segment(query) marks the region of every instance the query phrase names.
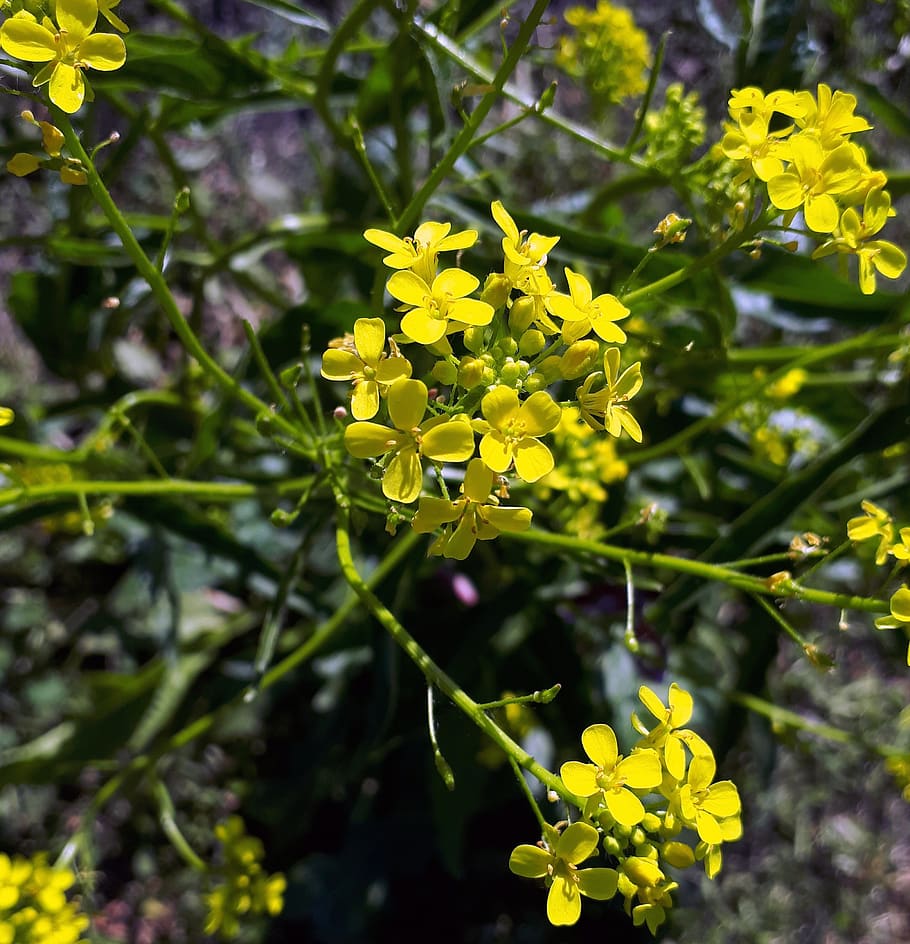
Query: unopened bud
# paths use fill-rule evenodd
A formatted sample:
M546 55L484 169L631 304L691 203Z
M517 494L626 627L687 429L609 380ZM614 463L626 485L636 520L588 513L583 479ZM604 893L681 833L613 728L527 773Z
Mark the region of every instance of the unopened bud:
M527 357L532 357L539 353L546 346L546 339L543 333L536 329L531 329L524 332L519 339L518 350L521 355Z
M575 379L588 374L595 366L598 360L600 349L598 343L590 339L577 341L571 345L560 360L560 369L562 376L566 379Z
M503 273L491 273L487 278L484 285L481 296L481 300L490 305L495 309L503 307L506 303L509 297L511 290L511 282Z
M535 300L528 296L522 296L514 301L508 315L508 322L510 331L514 337L520 337L533 323L535 316Z
M478 354L483 349L484 341L484 327L472 326L465 330L463 335L465 347L473 353Z
M451 385L456 382L458 374L457 368L450 362L445 360L441 360L436 362L431 372L433 377L440 383L444 385Z
M333 417L337 420L341 420L345 419L348 414L347 409L343 406L337 406L333 411Z
M481 360L467 356L462 358L457 373L458 384L467 389L471 389L482 382L483 373L486 365Z

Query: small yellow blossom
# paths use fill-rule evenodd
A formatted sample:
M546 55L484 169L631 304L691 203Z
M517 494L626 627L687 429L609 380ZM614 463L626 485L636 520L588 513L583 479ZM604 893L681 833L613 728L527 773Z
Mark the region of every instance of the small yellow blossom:
M903 584L892 596L890 602L890 615L876 619L875 626L879 629L895 629L902 628L906 631L910 630L910 589ZM908 646L907 663L910 667L910 646Z
M529 234L525 231L519 231L513 219L498 199L491 204L491 212L494 220L505 235L501 243L505 259L505 275L514 285L531 272L546 266L548 254L559 241L559 237L546 237L536 233Z
M526 482L535 482L553 469L554 461L551 451L536 438L550 432L559 424L561 409L545 391L535 392L522 403L514 389L501 385L496 387L482 399L481 406L484 419L473 422L475 429L483 434L479 449L481 457L490 469L503 474L514 462L517 475Z
M547 311L563 320L562 338L565 343L570 344L586 336L592 329L603 340L609 343L624 343L627 335L614 323L627 317L630 312L614 295L604 294L594 297L592 287L586 278L566 267L564 271L570 290L570 295L553 292L546 297Z
M379 229L368 229L363 233L365 240L390 253L383 260L384 264L395 270L410 269L428 284L432 283L437 274L438 253L442 251L461 250L471 247L476 241L478 234L476 230L467 230L449 235L452 224L429 221L418 226L413 237L403 238Z
M9 425L14 421L15 417L13 410L7 407L0 405L0 427Z
M641 746L657 750L667 770L676 781L682 781L685 776L686 763L684 745L688 747L693 755L710 753L710 749L705 741L693 731L683 728L691 718L693 707L692 695L673 682L669 687L668 706L664 706L659 697L648 686L640 686L638 694L642 703L659 723L649 730L633 712L632 725L642 736Z
M434 344L446 335L450 320L459 329L466 325L485 326L492 321L494 310L488 303L466 297L479 287L479 279L461 269L446 269L433 279L431 285L411 270L396 271L388 281L387 288L390 294L408 308L401 321L401 330L408 338L421 344Z
M562 764L560 776L568 791L589 799L589 806L592 813L602 801L612 817L620 824L631 827L641 822L645 815L645 808L633 790L652 789L660 784L662 777L660 760L656 752L648 748L637 751L625 758L619 754L615 733L607 724L595 724L586 728L582 735L582 745L592 764L572 761Z
M409 361L402 356L384 356L385 326L380 318L359 318L354 323L354 350L339 348L330 348L323 353L321 375L327 379L338 381L353 381L354 386L351 405L353 417L358 420L372 419L378 413L381 392L386 392L389 386L397 380L410 377L412 369Z
M619 437L624 430L637 444L642 441L641 427L629 411L626 403L637 394L643 383L640 362L636 362L620 374L620 353L618 348L608 348L604 356L604 373L596 372L588 376L576 393L582 417L595 430L606 429L612 436ZM593 387L602 382L603 386L594 391Z
M421 457L442 462L459 462L468 460L474 452L474 435L470 424L460 416L438 416L422 421L427 409L428 395L426 386L419 380L401 379L390 387L387 402L393 429L371 422L354 422L345 429L345 446L354 458L390 457L382 478L382 492L391 500L409 503L417 499L421 488L423 475Z
M97 0L56 0L57 28L46 16L41 23L23 10L6 20L0 28L0 47L9 54L24 61L47 63L34 77L33 83L36 87L49 82L49 99L66 113L74 113L80 108L85 97L85 81L81 73L87 66L104 72L119 69L125 62L126 52L123 40L114 34L93 34L99 11Z
M577 869L578 865L591 857L597 850L599 835L595 828L586 823L576 822L566 828L561 835L549 825L545 831L545 841L536 846L525 844L517 846L510 855L509 868L514 874L528 878L543 878L549 887L547 902L547 918L555 926L575 925L581 914L581 895L599 900L611 899L616 891L618 874L614 868Z
M431 533L440 527L444 528L442 535L431 546L430 553L462 561L469 555L477 540L492 540L502 532L522 532L530 527L532 514L529 509L521 507L501 507L492 493L495 474L479 459L475 458L469 462L465 475L461 498L453 501L441 498L421 497L417 514L412 520L412 527L416 533Z
M788 169L768 180L768 195L773 205L782 210L794 210L802 206L807 226L815 232L832 233L838 224L841 215L834 197L851 189L859 181L861 168L854 145L843 144L831 151L826 151L815 136L802 132L788 138L791 163Z
M804 109L803 114L794 114L795 122L802 128L818 137L821 146L833 151L849 134L871 130L872 126L865 118L853 114L858 101L855 96L838 90L833 92L829 86L820 82L817 87L817 99L808 90L797 93L798 102Z
M877 189L869 191L865 198L862 217L852 206L843 211L840 221L839 234L824 243L813 252L813 258L820 258L835 252L855 255L858 260L859 287L864 294L873 294L876 286L876 271L888 278L898 278L906 268L907 258L903 250L891 242L874 238L879 232L893 213L890 196L886 191Z
M712 783L716 770L716 763L711 752L695 755L689 765L687 782L681 785L671 801L671 807L685 825L696 830L701 840L710 845L718 845L731 835L738 836L741 831L739 820L741 808L737 787L729 780Z
M866 515L852 518L847 523L847 535L850 540L862 542L876 537L880 538L874 562L879 566L886 562L889 553L895 542L895 531L893 520L888 512L871 502L863 499L861 506Z
M43 854L29 859L18 856L10 857L0 852L0 944L89 944L82 934L89 926L89 918L79 910L78 903L67 901L66 892L74 885L75 877L70 870L49 866Z

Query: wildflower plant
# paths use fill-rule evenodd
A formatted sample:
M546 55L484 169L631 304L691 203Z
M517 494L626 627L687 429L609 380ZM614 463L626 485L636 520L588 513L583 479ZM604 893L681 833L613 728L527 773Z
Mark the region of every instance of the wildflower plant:
M140 719L106 755L85 763L108 778L88 805L61 857L92 871L100 815L114 795L145 791L154 799L164 836L186 865L206 881L204 933L232 939L254 918L278 917L303 870L268 873L264 846L235 815L215 828L216 864L205 864L181 832L160 770L234 711L265 712L295 671L337 635L360 606L413 661L426 688L429 752L447 789L457 776L442 752L449 721L433 707L440 693L476 726L487 747L467 752L490 773L511 768L540 828L540 842L514 847L507 868L546 889L546 919L562 927L581 921L582 899L618 901L632 922L657 935L673 911L679 872L700 863L710 881L722 871L724 849L743 835L744 804L700 727L688 686L640 687L628 728L613 727L599 697L578 724L580 746L555 744L558 768L551 771L531 752L561 685L479 702L431 657L437 620L423 620L418 638L380 597L381 583L407 563L396 606L411 613L423 567L450 581L465 608L492 591L509 595L508 556L532 545L521 566L541 568L544 553L573 563L535 597L525 591L492 647L510 653L535 641L530 609L581 585L578 610L590 605L598 659L609 660L613 598L623 599L622 647L642 673L672 677L685 634L673 625L705 582L745 596L819 668L825 655L792 625L781 600L875 613L879 629L910 629L910 591L902 581L886 601L820 587L778 567L826 561L825 539L807 530L783 552L752 556L788 496L808 498L848 462L836 452L804 472L795 437L773 421L824 378L811 363L865 350L852 339L797 357L771 344L752 357L735 348L735 297L721 271L727 257L794 233L819 243L812 257L856 258L861 293L875 294L877 277L898 278L907 266L904 251L881 234L894 213L886 173L873 168L858 137L872 130L853 96L820 83L814 91L734 88L721 140L705 157L691 161L704 136L704 113L694 93L672 84L662 110L648 110L656 79L649 42L628 11L605 2L569 10L555 62L585 85L599 108L645 93L627 145L595 141L598 154L671 191L690 217L663 205L643 227L645 248L573 230L562 209L536 218L483 174L458 177L486 119L531 43L547 4L537 0L491 76L438 25L397 7L401 43L423 43L484 80L451 93L464 124L437 158L434 138L425 182L413 186L408 71L396 71L392 131L400 174L393 193L375 159L392 138L363 132L372 104L337 120L336 65L370 11L361 4L318 57L300 54L296 37L278 65L244 41L226 42L201 29L200 57L215 48L261 96L313 101L327 136L373 190L351 231L335 232L337 218L283 217L250 244L299 252L307 299L299 349L276 355L245 322L250 357L225 367L200 338L211 278L229 276L271 305L276 293L258 283L245 238L221 248L188 190L166 134L209 115L192 88L183 102L131 112L129 81L108 102L133 118L136 144L144 121L178 188L168 213L123 212L109 187L120 162L105 164L70 118L94 99L87 70L116 71L127 61L117 0L6 0L0 49L31 81L37 110L21 112L36 145L8 159L11 185L29 187L39 167L58 172L79 217L53 244L67 258L86 252L83 227L104 219L101 248L116 250L116 268L84 319L90 340L136 319L136 334L163 314L167 341L186 352L172 390L157 379L119 398L99 418L38 444L15 437L37 414L0 407L0 448L13 458L0 467L3 527L42 517L47 528L67 502L87 544L134 499L153 524L211 544L242 565L228 591L207 594L205 605L237 615L236 623L179 637L183 582L165 588L174 630L122 704L99 683L79 694L124 722ZM87 923L69 869L0 855L0 941L82 942ZM867 500L847 525L848 540L875 543L876 562L901 570L910 560L910 529ZM761 477L788 467L770 496L727 523L742 478L710 468L713 454ZM333 742L345 764L305 773L339 810L348 777L357 777L364 805L377 784ZM488 133L498 135L538 118L575 140L590 137L550 110L553 92ZM268 588L255 650L242 638L257 622L233 596L249 569ZM48 742L4 750L0 767L39 777ZM582 631L557 606L546 634L582 662ZM310 225L322 227L319 246L350 255L350 279L336 278L308 242ZM223 509L237 502L267 513L253 547L242 543L243 521ZM611 539L627 531L646 541L700 539L665 552ZM875 442L902 422L899 406L855 440ZM713 327L696 331L678 287L686 285ZM185 411L190 434L145 419L171 409ZM202 233L205 252L174 255L172 241ZM16 306L54 296L17 281ZM96 371L72 381L94 411ZM191 293L176 292L186 260L199 271ZM672 479L665 508L645 492ZM746 706L776 721L775 708L753 696ZM483 651L468 660L490 670L477 684L497 684ZM481 592L470 581L481 567L493 574ZM699 452L701 435L721 441L715 453ZM514 669L535 673L547 660L528 659ZM168 2L165 9L181 24L193 18ZM895 338L874 336L870 344L896 348ZM698 351L713 330L717 347ZM685 507L697 493L703 512Z

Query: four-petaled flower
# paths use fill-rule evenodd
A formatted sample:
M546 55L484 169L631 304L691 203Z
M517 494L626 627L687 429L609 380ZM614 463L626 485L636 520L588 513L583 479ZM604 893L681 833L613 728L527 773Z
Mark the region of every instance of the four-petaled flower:
M369 458L384 455L391 456L382 477L382 492L392 500L409 503L417 499L421 488L423 473L421 462L422 455L434 461L462 462L470 458L474 451L474 433L469 423L460 417L437 416L422 422L427 407L428 393L426 386L419 380L402 379L390 386L387 400L389 413L394 429L371 422L355 422L346 428L344 439L346 447L355 458Z
M620 374L620 352L618 348L608 348L604 355L604 371L590 374L576 393L582 418L595 430L606 429L612 436L619 437L624 429L634 441L640 443L642 439L641 427L626 405L639 391L643 382L640 362L636 362ZM602 381L605 385L596 390L591 389Z
M549 312L563 320L562 338L565 343L570 344L586 336L592 329L603 340L609 343L624 343L627 335L614 323L627 317L630 312L614 295L604 294L594 297L592 287L586 278L566 267L564 271L569 286L570 294L552 292L546 298L546 306Z
M430 533L445 525L442 535L431 546L430 553L462 561L469 555L477 540L492 540L502 532L522 532L530 527L532 512L525 507L501 507L491 494L495 475L480 458L470 460L465 474L461 498L453 501L432 497L421 497L417 513L412 520L412 528L418 533Z
M552 925L573 925L578 921L581 911L581 895L600 900L607 900L616 893L618 874L614 868L577 869L578 865L592 856L597 849L599 838L597 830L587 823L576 822L566 828L560 836L553 827L547 826L545 830L546 841L538 846L523 844L515 848L510 856L509 867L513 873L525 878L543 878L549 886L547 902L547 917Z
M862 219L852 206L843 211L840 222L840 235L822 244L812 254L813 259L821 258L835 252L857 255L858 262L860 290L865 294L873 294L876 286L875 271L889 278L898 278L907 266L907 255L897 246L889 241L872 238L880 231L893 213L890 196L887 192L880 189L872 189L865 197Z
M432 283L437 273L437 260L439 251L461 250L471 247L476 241L478 234L476 230L467 230L448 235L452 224L427 221L419 226L412 237L399 237L389 232L377 229L367 229L363 235L367 241L391 253L382 260L384 264L396 270L410 269L427 283Z
M807 226L815 232L831 233L837 227L840 215L834 196L845 193L855 187L862 174L862 165L857 155L858 149L855 145L843 144L830 151L825 150L817 138L808 132L801 132L788 138L791 164L787 170L771 178L767 183L769 199L779 210L794 210L802 206Z
M892 518L887 511L867 500L863 500L860 505L865 514L850 519L847 523L847 535L850 540L861 542L876 537L880 538L878 547L876 552L875 563L880 566L886 561L889 553L895 541L895 530Z
M412 368L410 362L402 356L384 357L383 352L385 341L385 325L380 318L359 318L354 323L354 351L344 348L330 348L323 353L321 375L327 379L338 381L353 381L354 386L351 403L351 412L356 420L370 420L378 413L381 392L385 392L394 381L410 377Z
M75 113L81 106L85 96L85 82L81 71L87 67L103 71L117 70L125 63L126 52L123 40L115 34L93 34L99 11L97 0L58 0L56 7L57 28L46 16L40 24L28 12L22 11L7 19L0 28L0 46L9 54L24 61L47 63L34 77L33 83L36 87L49 82L49 96L51 101L67 113Z
M707 744L697 733L682 727L690 720L693 709L692 695L673 682L669 689L669 706L665 706L654 692L646 686L640 686L638 694L641 702L659 723L649 730L634 712L631 719L632 725L643 737L642 745L657 750L663 754L666 769L676 781L684 780L686 763L684 745L688 746L693 755L711 752Z
M588 799L592 813L602 799L614 820L625 826L635 826L642 821L646 812L642 802L632 790L656 788L662 781L662 770L659 757L653 749L641 749L626 757L619 754L615 733L607 724L595 724L586 728L581 739L586 754L593 763L589 764L573 761L563 764L560 770L561 779L569 791Z
M696 830L701 840L711 846L740 837L741 829L739 818L741 804L736 786L729 780L712 783L716 770L716 763L712 753L695 755L690 763L687 782L681 785L671 801L671 806L685 825Z
M501 202L497 200L491 204L491 212L494 220L505 235L501 243L504 256L505 275L515 285L531 271L539 269L546 265L548 254L559 241L559 237L546 237L536 233L528 234L525 230L519 231L514 221Z
M450 327L450 320L458 324L456 330L468 325L485 326L493 320L494 308L485 302L465 297L479 287L479 279L463 270L453 268L445 270L433 279L431 285L411 270L396 271L387 282L387 289L393 297L411 307L401 319L401 331L411 339L421 344L431 345L443 338Z
M479 447L480 456L490 469L501 474L510 467L514 459L516 473L524 482L534 483L554 468L554 459L548 447L538 441L538 437L550 432L559 424L561 413L559 405L544 391L536 391L522 403L514 389L501 385L496 387L483 398L481 405L484 420L474 420L474 429L484 434Z

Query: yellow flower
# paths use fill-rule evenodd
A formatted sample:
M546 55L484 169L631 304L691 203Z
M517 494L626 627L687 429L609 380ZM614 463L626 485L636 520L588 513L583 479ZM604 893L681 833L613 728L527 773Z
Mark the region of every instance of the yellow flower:
M792 91L776 90L766 95L760 88L752 86L732 90L728 103L730 116L737 121L746 110L767 120L776 112L791 118L805 117L810 106L800 95ZM812 102L812 108L816 107Z
M490 469L498 473L504 473L514 461L516 474L527 483L535 482L553 469L554 461L551 452L537 437L547 434L559 424L561 409L545 391L534 392L522 404L515 389L501 385L496 387L482 399L481 408L485 420L474 421L475 429L484 434L480 444L480 456Z
M367 241L391 253L382 260L384 264L396 270L410 269L427 283L432 283L437 273L438 252L442 251L467 249L475 243L478 235L476 230L466 230L450 235L451 224L428 221L418 227L413 237L402 238L383 230L367 229L363 235Z
M18 856L11 858L0 852L0 944L88 944L81 934L89 925L89 918L80 912L78 903L68 901L66 893L74 883L75 877L68 869L56 868L48 865L44 853L28 859Z
M126 52L123 40L114 34L93 34L98 15L97 0L58 0L56 7L57 29L46 16L40 24L29 14L21 12L6 20L0 28L0 46L9 54L24 61L48 63L34 76L33 83L36 87L49 82L49 99L66 113L73 113L81 107L85 96L85 82L81 71L88 67L104 71L116 70L125 63Z
M355 347L353 351L343 348L330 348L323 353L321 375L327 379L338 381L354 381L351 407L354 418L358 420L372 419L378 413L381 392L386 392L389 386L397 380L410 377L412 368L410 362L402 356L385 356L383 350L385 343L385 325L380 318L359 318L354 323L354 339Z
M81 164L74 159L60 157L65 140L63 133L49 122L36 120L32 112L25 109L21 114L22 119L38 128L42 135L42 145L51 161L43 162L35 156L23 152L17 153L6 165L7 169L16 176L22 177L32 173L44 164L50 169L57 169L64 183L72 185L86 185L87 179Z
M701 840L710 845L718 845L732 836L738 837L741 832L739 817L741 806L737 788L731 781L712 782L717 765L711 752L695 755L689 765L687 782L681 786L672 799L671 806L685 825L696 830Z
M445 270L433 279L431 285L412 271L405 270L394 273L388 281L387 288L390 294L410 308L401 320L401 330L412 340L425 345L433 344L443 338L447 331L450 319L461 327L465 325L484 326L492 321L494 310L492 306L482 301L465 297L478 288L480 282L476 277L462 270L453 268Z
M4 406L0 406L0 427L9 425L15 420L15 415L12 409Z
M604 372L591 373L576 394L582 417L595 430L606 429L612 436L619 437L624 430L635 442L642 443L642 432L639 424L629 411L626 403L637 394L643 383L640 362L636 362L620 374L620 353L618 348L607 348L604 357ZM592 392L592 387L602 381L604 386Z
M409 503L417 499L421 488L423 475L421 456L440 462L459 462L468 460L474 452L474 435L469 423L460 416L441 416L422 421L426 411L428 398L426 386L419 380L401 379L389 388L388 407L393 429L371 422L356 422L345 428L345 446L355 458L367 458L385 455L390 457L382 478L382 492L391 500Z
M895 531L892 519L888 512L871 502L864 499L860 504L866 516L858 516L851 519L847 522L847 535L850 540L861 542L876 537L880 538L879 545L876 553L875 562L878 566L885 562L891 549L895 542Z
M443 533L431 547L430 554L441 554L447 558L463 560L469 555L477 540L492 540L502 532L522 532L530 527L532 512L522 507L500 507L495 497L490 494L493 488L494 474L480 458L470 460L465 474L461 498L451 501L441 498L421 497L417 514L412 520L412 527L416 533L430 533L445 525Z
M856 154L857 148L848 143L827 152L815 137L804 131L789 138L791 165L787 170L768 180L768 192L771 202L780 210L794 210L802 206L807 226L815 232L831 233L837 227L840 215L834 196L844 193L856 185L861 175L861 166Z
M642 703L659 723L649 731L636 714L632 714L632 725L643 737L640 746L657 750L667 770L676 781L682 781L685 776L686 763L684 745L688 746L693 755L710 753L710 748L704 740L694 732L682 727L690 720L693 709L692 695L673 682L669 687L668 706L664 706L658 696L648 686L640 686L638 694Z
M501 243L505 259L505 275L515 284L528 275L530 270L541 268L546 265L548 254L559 241L559 237L546 237L536 233L528 235L527 231L519 231L512 217L505 209L501 201L496 200L491 205L491 212L495 222L505 235Z
M743 182L753 174L761 180L767 182L784 171L784 161L791 159L788 143L781 140L790 134L793 126L769 133L769 118L762 114L745 112L738 116L737 126L726 124L726 133L721 142L721 149L727 158L740 162L743 171L734 179L734 185Z
M838 90L833 92L829 86L820 82L817 88L817 100L808 90L797 93L798 102L804 107L803 115L794 115L797 124L802 128L815 134L825 149L835 149L849 134L870 130L872 127L867 120L854 114L857 101L855 96Z
M875 626L879 629L891 629L902 628L910 631L910 589L903 584L892 596L890 602L890 615L876 619ZM908 646L907 661L910 667L910 646Z
M885 190L873 189L865 197L862 219L852 206L845 210L840 219L840 235L824 243L813 252L813 258L820 258L835 252L855 255L858 260L859 285L863 294L873 294L876 286L876 271L889 278L898 278L907 266L907 255L896 245L887 241L873 238L882 228L893 213L890 196Z
M517 846L510 855L509 868L513 873L525 878L543 878L549 887L547 902L547 917L552 925L573 925L578 921L581 911L581 895L598 900L607 900L615 895L618 875L615 869L607 868L577 869L578 865L592 856L598 847L599 837L597 830L587 823L576 822L566 828L561 835L548 825L545 830L545 842L537 846L526 844Z
M586 754L593 763L589 764L573 761L562 764L560 776L568 790L593 802L592 811L602 801L613 818L623 826L636 826L645 816L645 808L633 790L652 789L658 786L662 779L661 765L657 753L651 749L642 749L625 758L619 754L615 733L607 724L595 724L586 728L582 735L582 743Z
M586 336L592 329L603 340L609 343L624 343L627 335L614 323L629 316L629 311L614 295L602 294L594 298L591 286L587 279L566 267L565 272L570 291L569 295L553 292L546 297L546 306L549 312L563 320L562 338L565 343L570 344Z

